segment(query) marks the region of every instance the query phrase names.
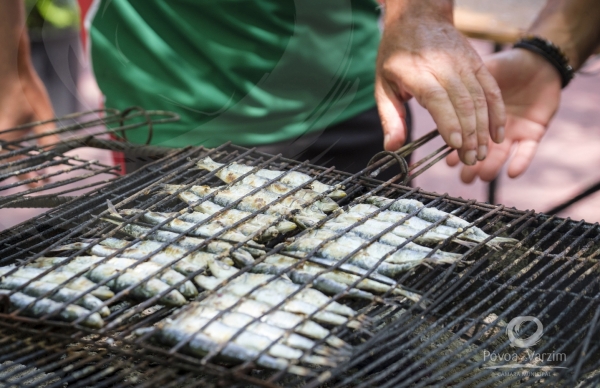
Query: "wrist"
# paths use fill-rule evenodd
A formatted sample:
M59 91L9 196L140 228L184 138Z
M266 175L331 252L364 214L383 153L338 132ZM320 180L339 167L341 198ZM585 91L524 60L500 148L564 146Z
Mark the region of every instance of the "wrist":
M453 10L454 0L393 0L391 1L380 1L385 8L384 24L401 22L410 24L421 23L428 21L445 22L453 24Z
M531 52L542 58L556 70L560 76L561 80L561 84L563 88L569 84L574 75L574 71L569 62L568 58L558 46L552 42L537 36L530 36L517 41L513 47L523 49Z
M521 48L513 48L514 57L521 69L530 69L545 80L545 84L550 85L556 85L559 89L562 84L562 79L560 74L556 67L554 66L543 57L531 51Z

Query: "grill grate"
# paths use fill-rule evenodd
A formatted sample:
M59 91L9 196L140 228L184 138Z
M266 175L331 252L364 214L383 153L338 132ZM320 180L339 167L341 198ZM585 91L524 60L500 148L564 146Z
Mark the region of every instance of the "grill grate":
M92 147L117 150L135 147L101 139L106 135L117 132L124 136L127 130L142 127L148 127L150 137L153 125L169 122L177 119L175 115L169 112L155 111L145 111L139 108L131 108L122 112L112 109L97 110L73 114L47 121L32 123L18 127L0 131L0 138L7 136L11 137L13 132L24 131L36 126L51 126L55 129L40 133L21 136L17 140L1 142L0 165L0 191L4 195L0 201L0 208L33 207L47 208L74 199L65 194L73 194L105 184L120 175L119 166L109 166L96 161L86 161L68 152L81 147ZM42 138L50 139L55 135L61 139L57 144L48 144L43 147L35 143ZM165 149L158 151L158 146L148 149L161 156L165 154Z
M165 228L174 216L157 225L143 224L144 213L129 216L124 224L117 226L104 221L112 216L105 205L108 199L118 211L133 208L149 211L178 212L188 208L175 194L164 193L164 184L222 186L215 177L216 171L208 173L194 168L195 161L206 156L223 163L236 162L261 168L305 172L322 183L345 186L347 196L338 202L343 206L361 203L371 195L417 199L427 207L440 209L467 220L492 235L487 241L467 247L453 242L451 237L432 247L429 257L442 250L463 254L463 263L433 266L420 265L393 280L407 291L420 294L428 304L386 294L371 302L349 302L351 306L370 319L362 329L350 329L347 324L331 327L330 332L353 346L352 357L334 367L313 367L311 375L303 377L256 367L257 359L239 364L224 364L218 356L223 345L202 356L185 353L193 336L188 336L167 346L154 342L155 323L185 313L168 307L155 307L163 297L180 286L181 282L143 301L129 299L137 284L129 285L103 304L112 309L102 328L92 329L84 326L85 316L68 324L56 321L58 312L35 318L24 317L22 309L0 315L9 322L43 323L47 334L69 333L71 341L90 336L106 337L140 351L135 355L143 362L160 359L172 372L192 366L196 369L195 381L198 385L215 383L209 376L225 376L246 385L273 386L343 386L422 387L442 384L463 387L542 385L588 385L597 381L596 372L600 363L597 326L599 314L597 269L600 250L598 226L579 222L439 195L375 180L362 173L353 175L228 145L216 149L190 148L179 150L137 172L55 208L38 218L0 235L0 265L29 265L42 256L52 255L52 249L73 241L88 241L90 246L107 237L122 237L125 225L143 225L154 231ZM513 348L505 333L506 324L517 316L536 316L543 322L543 337L532 349ZM540 354L565 355L564 359L531 360L537 376L511 375L502 368L515 360L490 360L491 355L510 355L523 362L532 350ZM242 276L274 254L282 253L288 237L301 238L314 228L292 235L296 232L269 241L265 254L256 258L254 264L242 268L236 276ZM187 251L196 252L212 241L228 241L236 251L252 248L252 235L245 241L230 241L221 235L241 224L242 220ZM520 243L493 250L484 243L499 235L515 237ZM217 293L227 284L225 280L217 289L199 294L198 302ZM532 334L536 324L530 321L522 326L521 333ZM360 274L359 279L377 278L373 269ZM369 246L388 231L389 227L362 245ZM329 269L341 269L348 260L348 255ZM420 235L442 224L445 220L438 220L422 231ZM335 235L341 236L365 221L360 221ZM96 289L107 284L118 275L99 281ZM372 171L388 161L379 160L365 172ZM106 257L101 263L124 252L125 247ZM84 248L71 252L69 259L84 253ZM297 267L314 258L299 257ZM336 216L335 212L319 223L316 228ZM326 343L327 337L315 342L317 346ZM342 292L332 298L342 302ZM185 279L192 279L199 273L190 273ZM168 269L171 265L165 264L158 271ZM278 199L283 202L292 192ZM406 219L417 215L415 210ZM140 262L153 254L149 252Z

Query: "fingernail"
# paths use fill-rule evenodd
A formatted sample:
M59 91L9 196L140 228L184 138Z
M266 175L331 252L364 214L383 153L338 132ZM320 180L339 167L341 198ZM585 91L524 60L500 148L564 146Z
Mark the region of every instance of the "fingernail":
M465 164L469 165L473 165L476 163L476 159L477 153L475 150L470 150L465 153L464 159Z
M487 155L487 149L488 151L487 145L480 145L478 148L477 157L478 161L479 159L480 161L485 159Z
M462 137L461 133L459 133L455 132L450 135L450 143L449 145L453 148L457 149L462 147Z
M390 137L390 135L389 134L385 134L384 137L384 149L387 149L388 144Z
M505 130L503 126L499 127L498 127L496 135L496 143L500 143L503 142L504 138L504 132Z

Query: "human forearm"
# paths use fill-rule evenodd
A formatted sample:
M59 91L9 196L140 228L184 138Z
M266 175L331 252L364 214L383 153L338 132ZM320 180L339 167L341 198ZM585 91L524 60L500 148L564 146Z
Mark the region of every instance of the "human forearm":
M29 57L28 40L25 29L23 2L20 0L4 0L2 6L2 12L0 12L0 82L14 80L19 73L19 70L29 66Z
M561 48L568 58L571 65L575 70L579 69L585 61L593 52L600 42L600 7L597 0L548 0L546 5L530 28L529 33L540 36L549 40Z
M425 20L442 20L453 23L453 10L454 0L388 0L390 1L379 0L384 5L386 10L384 23L406 22L417 22Z
M2 4L0 15L0 130L17 126L34 121L50 119L54 116L51 104L44 86L34 70L31 60L28 35L25 26L24 6L22 0L1 0ZM26 131L14 131L3 135L2 140L15 140L22 136ZM40 145L49 145L55 143L59 140L56 136L47 136L37 140ZM42 132L52 127L51 125L33 127L34 132Z

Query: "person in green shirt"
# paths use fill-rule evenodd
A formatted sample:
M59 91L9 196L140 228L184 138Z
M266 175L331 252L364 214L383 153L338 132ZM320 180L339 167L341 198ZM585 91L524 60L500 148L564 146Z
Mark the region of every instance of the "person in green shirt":
M407 135L407 114L403 103L414 96L432 115L444 140L459 151L460 158L469 165L486 157L489 134L498 143L503 137L504 109L499 89L479 57L452 25L452 0L399 0L386 2L382 34L378 31L379 7L373 0L288 1L262 0L258 1L240 0L203 1L191 0L102 1L98 0L88 18L93 68L108 107L123 108L136 104L147 109L175 110L183 119L178 123L157 128L151 143L172 147L192 145L216 146L227 141L246 146L279 147L303 159L302 150L315 144L325 160L333 148L353 143L339 152L350 162L373 155L373 138L377 148L395 150L405 142ZM145 141L147 135L141 130L128 134L128 139L139 143ZM342 169L355 168L337 165Z

